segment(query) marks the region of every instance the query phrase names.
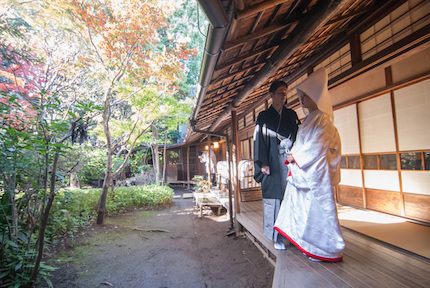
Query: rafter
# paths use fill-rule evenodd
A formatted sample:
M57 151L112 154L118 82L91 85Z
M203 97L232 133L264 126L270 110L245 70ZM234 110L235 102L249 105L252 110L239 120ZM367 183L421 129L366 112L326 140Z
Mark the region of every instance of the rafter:
M237 11L236 16L238 20L243 19L258 13L265 10L270 9L278 5L286 4L287 3L291 1L279 0L272 0L270 1L264 1L258 4L251 6L246 9L242 11Z
M279 22L249 35L235 39L225 43L223 49L227 51L237 47L244 44L245 43L258 39L269 35L282 30L287 29L293 24L297 22L295 20L294 22L284 23L279 23Z

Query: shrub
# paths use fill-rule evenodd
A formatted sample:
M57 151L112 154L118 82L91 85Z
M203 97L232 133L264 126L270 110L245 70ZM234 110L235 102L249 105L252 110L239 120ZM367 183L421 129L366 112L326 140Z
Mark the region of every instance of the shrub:
M155 207L164 206L170 204L172 200L174 192L171 188L167 186L148 185L146 186L142 186L120 187L115 188L113 197L109 197L106 206L107 211L109 214L122 212L130 208L151 207Z
M96 208L102 189L100 188L94 188L92 189L61 189L55 198L50 217L48 227L48 239L54 240L59 237L66 236L73 237L73 234L83 227L87 226L96 214ZM164 206L170 204L173 198L174 191L169 186L146 185L148 186L115 187L112 195L109 190L106 206L106 210L108 214L117 214L135 208L142 208L146 207L150 208Z

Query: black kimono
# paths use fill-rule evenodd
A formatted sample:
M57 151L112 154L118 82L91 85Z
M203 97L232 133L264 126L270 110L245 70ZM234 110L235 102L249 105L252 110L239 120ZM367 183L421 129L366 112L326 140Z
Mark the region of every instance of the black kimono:
M278 145L283 138L291 137L292 142L294 143L300 122L295 111L284 107L282 111L281 121L278 113L272 106L268 109L259 113L256 124L254 134L254 179L261 184L263 198L268 199L277 199L282 201L284 195L284 191L287 179L283 179L281 169L279 162L278 149ZM266 175L261 172L261 168L264 164L270 167L270 175Z

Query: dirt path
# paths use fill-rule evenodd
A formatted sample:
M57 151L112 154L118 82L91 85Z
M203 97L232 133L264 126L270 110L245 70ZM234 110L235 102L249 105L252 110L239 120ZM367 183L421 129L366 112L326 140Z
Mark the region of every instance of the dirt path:
M258 288L271 287L274 269L261 253L248 239L225 235L229 225L229 219L227 215L222 216L206 215L202 218L198 218L198 212L191 199L175 199L171 208L159 211L138 211L115 217L109 217L103 226L96 226L74 242L73 247L55 255L53 259L59 269L53 273L52 281L55 288L70 287L144 287L153 288L157 287L194 288L207 287L211 288L220 287L254 287ZM152 229L158 229L167 232L146 232ZM175 192L181 194L183 190L176 188ZM213 214L207 210L207 214Z

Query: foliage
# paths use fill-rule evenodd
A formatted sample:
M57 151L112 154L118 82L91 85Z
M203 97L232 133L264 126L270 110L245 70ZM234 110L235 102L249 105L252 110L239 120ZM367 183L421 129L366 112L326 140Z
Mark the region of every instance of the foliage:
M207 193L210 191L210 187L211 183L207 180L205 180L203 176L199 175L195 175L192 179L192 180L197 182L197 183L194 187L195 192L200 192Z
M94 218L96 214L95 208L97 204L101 189L61 189L58 193L52 208L47 230L47 240L51 243L55 244L59 238L67 237L72 238L79 229L88 226ZM14 287L13 284L23 284L29 281L29 272L33 267L32 261L35 257L36 251L28 245L30 244L34 246L35 239L23 230L20 233L18 238L14 241L6 237L7 225L1 225L0 230L1 240L0 261L0 287ZM146 186L121 187L115 189L115 194L108 198L107 207L108 214L117 214L135 208L153 208L168 205L172 202L173 191L170 187L164 186L150 185ZM45 281L49 284L49 272L55 269L42 263L40 273L40 281ZM4 211L8 209L8 205L4 203L6 198L2 198L2 203L1 207Z
M147 207L159 207L167 205L171 203L174 192L170 187L166 186L149 185L147 186L142 186L120 187L116 188L113 196L108 202L106 207L109 214L113 214L123 212L132 207L138 208Z
M94 181L103 180L106 168L106 154L103 150L99 149L93 149L89 148L91 149L86 149L85 154L85 159L83 159L83 164L81 169L77 173L81 181L88 183Z
M30 274L34 267L33 260L36 256L36 251L33 249L29 249L24 243L28 242L25 235L23 235L16 241L1 239L1 244L0 287L19 287L31 281ZM43 261L40 265L39 275L39 283L46 282L52 288L52 282L49 280L50 272L55 270L57 268L47 265Z
M0 253L0 284L30 285L38 274L45 279L51 268L38 263L43 252L45 218L49 217L47 239L54 242L56 234L70 234L86 223L86 219L93 216L90 207L71 211L71 203L81 201L78 195L65 193L55 196L58 186L66 186L72 173L87 181L103 177L111 169L118 172L128 163L128 153L124 159L115 156L123 152L132 153L134 145L144 146L152 143L161 143L165 131L175 130L178 122L186 121L191 107L192 87L196 81L198 65L203 37L198 38L195 29L187 29L185 24L191 25L196 16L194 3L182 6L182 11L172 12L180 5L191 1L144 1L134 0L108 1L46 0L25 1L5 0L0 9L0 194L2 206L0 213L2 249ZM124 209L123 203L130 203L118 197L118 203L107 208L107 212ZM160 139L154 139L148 127L155 123L160 129ZM88 138L93 147L106 149L102 154L84 143ZM87 205L92 206L97 196L97 191ZM135 173L144 168L141 164L136 166ZM169 141L176 141L173 134ZM142 178L147 176L138 174Z
M91 220L95 217L96 213L95 209L101 192L101 188L94 188L92 189L62 189L58 192L52 210L52 216L49 223L49 239L54 240L60 237L66 236L71 237L81 228L89 225ZM163 206L170 204L174 193L172 189L167 186L149 185L145 186L116 187L113 194L108 197L106 206L108 214L117 214L135 208L151 208Z
M187 59L192 52L187 47L186 43L173 39L160 45L160 31L164 31L168 25L167 18L177 6L177 1L158 1L154 0L144 1L133 0L111 1L83 1L71 0L71 16L81 27L85 27L84 34L89 49L85 63L89 63L98 70L92 76L97 82L101 105L104 109L99 122L101 133L106 151L106 169L100 201L97 223L103 223L108 188L112 185L112 181L122 172L136 144L154 123L174 119L170 115L180 115L179 111L184 109L174 96L177 88L174 84L184 66L183 61ZM113 155L124 150L127 152L121 165L117 168L113 166Z
M18 286L32 282L31 278L38 254L37 243L40 239L38 234L40 227L39 221L44 203L44 165L50 165L50 161L45 162L45 157L61 148L61 145L44 141L43 135L31 119L27 119L26 125L21 125L25 122L17 122L16 118L0 117L0 198L1 202L0 217L0 240L1 244L0 259L0 287ZM13 113L20 113L25 109L19 103L13 101L15 96L7 97L5 102L0 102L1 115L9 115ZM49 283L48 277L53 268L48 266L41 262L38 271L40 281L44 280ZM53 135L61 130L54 123L49 129Z
M148 164L148 160L151 155L151 153L149 149L140 149L142 150L135 151L132 156L130 160L130 166L132 175L136 175L146 170L150 167Z

